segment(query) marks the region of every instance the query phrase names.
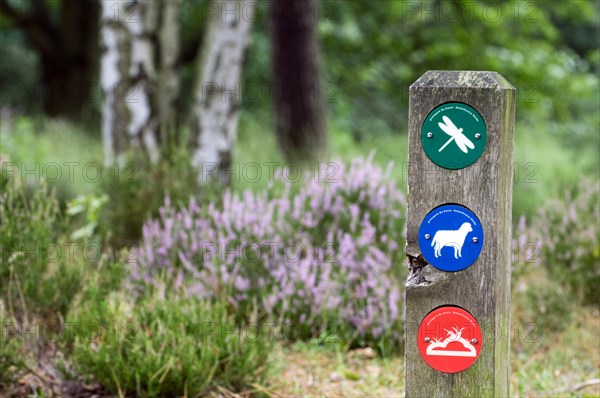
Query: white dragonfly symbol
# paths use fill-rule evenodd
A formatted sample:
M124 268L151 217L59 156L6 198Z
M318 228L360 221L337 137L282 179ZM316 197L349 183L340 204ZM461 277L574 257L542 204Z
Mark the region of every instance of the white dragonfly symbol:
M445 123L438 123L439 127L447 134L452 137L437 151L440 152L451 142L454 141L462 152L468 153L468 149L474 149L475 147L472 141L469 140L463 133L463 128L457 128L453 122L446 116L441 117Z

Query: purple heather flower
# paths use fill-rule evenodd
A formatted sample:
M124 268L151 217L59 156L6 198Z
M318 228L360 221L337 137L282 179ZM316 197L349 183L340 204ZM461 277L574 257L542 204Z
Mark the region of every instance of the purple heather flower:
M139 269L133 269L129 278L135 283L151 285L160 274L171 275L175 289L183 287L188 295L206 298L225 297L236 308L245 303L258 303L267 312L287 322L297 320L316 330L326 311L339 313L339 321L354 325L359 335L380 335L395 332L399 321L398 306L401 299L392 270L392 258L396 258L405 232L402 226L406 200L394 182L389 180L391 164L385 172L372 163L373 153L366 159L354 159L348 167L339 161L334 181L315 180L313 175L296 191L289 182L284 182L283 192L277 196L272 188L268 194L245 191L241 196L227 190L220 205L210 203L202 209L193 198L186 207L175 210L167 198L157 220L150 220L144 225L140 256ZM375 226L371 219L379 220Z

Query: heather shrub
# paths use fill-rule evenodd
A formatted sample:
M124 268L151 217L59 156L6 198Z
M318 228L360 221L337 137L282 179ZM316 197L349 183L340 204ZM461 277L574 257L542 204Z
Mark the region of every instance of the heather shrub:
M260 383L267 369L266 365L273 341L268 329L256 324L251 328L239 328L223 305L193 298L168 297L158 292L135 303L125 291L115 291L105 296L103 301L86 301L74 311L70 320L72 353L71 357L80 373L98 381L115 395L144 397L185 396L206 396L216 385L233 391L244 391L254 383Z
M514 329L521 331L521 339L525 335L529 342L548 336L569 326L576 305L572 299L567 288L559 283L542 267L529 268L526 275L515 283L513 287L512 304L514 315L514 319L518 324L518 329Z
M0 276L3 282L0 286L0 292L5 293L8 286L9 277L11 272L21 279L22 287L26 293L33 293L36 287L33 279L30 274L37 276L44 273L47 266L45 259L40 256L41 250L57 239L63 226L60 221L58 204L53 191L48 188L47 184L39 185L32 193L27 191L27 187L17 178L4 176L4 186L0 196L0 246L3 265ZM19 265L12 266L15 262Z
M511 250L512 251L511 264L512 286L514 287L517 282L525 276L532 267L539 267L541 263L541 254L542 242L539 234L528 224L525 216L521 216L518 223L514 229Z
M8 384L13 380L13 378L23 370L24 366L22 347L20 338L14 334L14 328L10 327L15 323L11 316L10 316L3 300L0 298L0 391L3 391Z
M542 250L543 244L536 223L527 223L526 218L522 215L513 233L512 252L512 306L514 318L519 325L515 332L519 332L522 339L520 343L534 342L553 333L564 329L564 326L568 324L573 307L568 292L556 279L549 275L548 269L543 266Z
M294 336L304 338L321 335L326 324L337 323L337 330L351 330L351 338L358 343L379 342L384 338L399 343L402 334L399 312L404 271L402 254L405 204L404 197L389 175L391 167L385 171L375 165L370 158L355 160L348 166L338 162L339 170L333 178L326 180L307 179L301 187L294 187L292 183L274 184L269 192L255 193L248 191L239 196L226 191L221 204L210 203L204 210L192 199L187 206L176 209L167 199L158 219L148 221L144 226L142 243L139 249L139 263L133 268L129 281L140 290L152 290L156 284L165 281L169 286L190 296L227 302L240 321L257 306L262 312L294 327Z
M573 294L586 304L596 304L600 302L600 230L597 223L600 219L599 198L599 187L598 182L583 180L573 190L565 192L563 197L550 200L546 206L541 210L537 221L536 228L541 235L543 244L542 248L544 263L553 279L567 286Z
M98 221L97 231L102 237L106 237L112 246L121 247L128 246L141 238L142 227L146 219L158 216L158 210L163 204L167 195L176 203L185 202L191 195L203 199L217 196L220 190L216 184L207 184L200 188L196 181L197 175L190 165L189 160L180 149L173 147L169 157L161 160L158 164L153 164L143 157L130 154L126 161L116 164L104 169L102 173L101 186L102 195L106 194L107 202L102 207Z
M58 202L53 191L44 183L34 187L28 192L25 185L17 178L4 176L4 188L0 196L0 255L2 267L0 267L0 298L4 299L6 304L18 317L28 313L35 313L44 316L52 316L56 313L66 313L71 300L77 291L77 287L82 277L81 267L64 254L65 247L62 242L65 224L60 215Z

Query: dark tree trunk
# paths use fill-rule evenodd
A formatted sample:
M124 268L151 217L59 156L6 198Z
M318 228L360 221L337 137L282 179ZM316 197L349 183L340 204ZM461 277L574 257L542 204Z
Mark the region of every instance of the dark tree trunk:
M87 115L94 107L94 101L99 101L99 96L94 97L98 90L94 86L96 71L95 63L88 58L78 58L67 61L63 61L54 59L42 59L42 69L46 92L45 103L45 109L48 114L52 116L66 117L72 119L79 119L83 116Z
M94 84L96 75L99 49L98 42L99 20L99 5L95 0L75 1L63 0L62 5L61 20L58 32L59 45L57 47L57 56L43 65L48 89L47 112L53 115L77 118L90 109L99 98L94 98Z
M272 4L272 38L274 89L274 104L276 132L281 149L289 160L304 160L317 157L324 149L326 144L326 132L325 105L320 84L321 69L320 54L317 32L316 2L309 0L274 0Z
M60 116L77 119L93 107L93 100L99 101L95 96L94 83L97 71L98 51L99 8L98 0L62 0L58 19L52 18L47 2L42 0L31 0L31 10L26 12L6 0L0 0L0 9L24 32L32 46L39 56L43 83L43 89L39 94L43 96L45 111L53 116Z

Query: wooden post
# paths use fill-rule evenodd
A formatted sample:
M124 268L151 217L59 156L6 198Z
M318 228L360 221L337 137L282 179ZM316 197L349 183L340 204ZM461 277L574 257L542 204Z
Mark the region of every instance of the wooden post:
M428 71L410 87L407 240L407 255L409 262L409 273L406 284L405 369L406 397L508 397L509 357L510 281L511 251L512 169L515 99L515 88L498 73L465 71ZM457 272L445 272L433 267L424 258L419 247L418 235L421 222L432 209L447 203L461 204L475 213L481 222L485 236L485 243L478 259L469 267ZM455 170L439 167L430 160L422 148L421 128L430 111L447 102L461 102L475 108L484 119L487 129L487 143L481 157L470 166ZM433 309L447 305L459 306L472 314L481 327L484 336L480 355L472 366L458 373L443 373L428 366L421 356L417 346L417 331L422 320Z

